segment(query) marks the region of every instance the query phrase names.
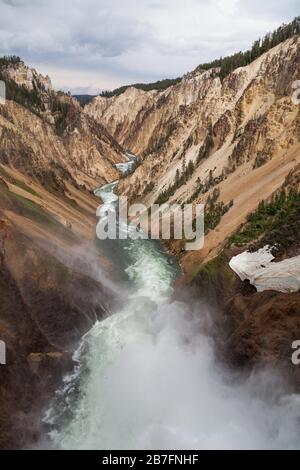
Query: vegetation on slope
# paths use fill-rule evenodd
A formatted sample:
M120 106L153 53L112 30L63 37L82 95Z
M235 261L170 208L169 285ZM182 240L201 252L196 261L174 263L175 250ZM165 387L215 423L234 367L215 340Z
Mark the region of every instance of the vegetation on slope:
M118 96L125 92L129 87L133 87L144 91L148 91L157 90L161 91L166 89L173 85L177 84L178 83L182 80L182 76L174 79L167 79L159 80L155 82L144 84L146 83L138 83L130 85L127 85L123 86L111 91L103 91L100 95L100 96L108 98L115 96Z
M1 63L2 59L0 57L0 80L4 81L6 86L6 99L14 101L22 105L27 108L32 112L39 115L45 110L45 107L41 97L40 91L36 87L35 83L33 81L33 89L31 90L22 85L19 85L14 81L6 77L5 72L1 67Z
M230 237L228 242L228 246L235 245L241 247L248 245L250 250L257 250L260 246L269 245L273 247L275 252L279 253L285 250L299 238L300 212L300 193L293 189L288 192L283 190L278 194L274 195L269 203L261 202L256 211L248 215L246 223L240 230Z
M67 102L60 99L59 98L56 93L52 92L50 94L49 102L49 106L51 111L55 116L55 126L56 132L58 135L62 135L67 126L67 118L70 111L70 103Z
M272 48L292 37L300 34L300 17L296 17L293 21L288 24L284 24L271 33L266 34L263 39L259 39L254 42L251 49L244 52L239 52L227 57L218 59L211 62L199 65L196 69L196 71L203 70L207 70L216 67L221 67L220 74L219 73L221 79L225 78L232 71L239 67L246 66Z
M194 171L194 164L192 160L189 161L188 165L186 165L185 159L183 159L182 168L181 172L177 169L174 183L169 185L167 188L160 193L155 202L155 203L160 204L167 202L170 197L175 194L176 190L188 181L191 177Z
M19 56L12 55L10 56L4 56L0 58L0 69L3 67L7 67L11 66L14 67L20 65L22 62Z
M45 110L45 107L41 97L40 88L39 90L33 80L33 89L31 90L22 85L18 85L15 81L10 79L6 76L5 69L9 67L17 68L20 64L23 64L22 60L17 56L11 55L13 56L5 56L0 58L0 80L4 81L6 86L6 99L14 101L26 107L36 114L39 114ZM43 84L40 84L41 89Z

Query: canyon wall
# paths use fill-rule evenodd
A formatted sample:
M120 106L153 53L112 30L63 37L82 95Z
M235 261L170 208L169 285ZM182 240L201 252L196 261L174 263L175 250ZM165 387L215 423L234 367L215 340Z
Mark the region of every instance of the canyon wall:
M300 38L295 37L280 44L245 67L238 68L221 81L218 69L198 70L185 76L179 83L164 90L147 92L130 87L120 96L110 98L98 97L83 109L70 95L53 91L50 79L42 76L19 60L0 62L0 78L7 83L7 102L0 106L0 339L6 342L8 367L1 367L0 401L2 411L0 415L0 448L17 448L34 445L43 430L40 422L41 412L65 372L71 367L71 355L79 339L97 319L104 316L116 297L110 280L110 263L94 244L97 200L92 193L93 188L120 178L118 193L149 205L154 202L205 203L207 224L204 249L185 253L185 240L171 240L166 247L176 254L186 275L180 280L193 285L198 296L204 292L221 302L215 307L223 312L216 320L216 331L222 332L220 344L235 363L241 364L268 358L280 361L288 358L290 342L298 331L299 294L257 293L249 286L240 282L227 265L231 255L266 242L282 245L276 254L277 260L299 254L299 207L300 117L299 104L292 100L293 84L300 76ZM140 159L140 164L131 175L122 177L114 165L125 161L125 149L133 151ZM270 219L260 232L261 217L270 217L261 205L271 203Z
M20 61L6 60L0 62L1 79L6 82L7 100L0 107L0 338L6 345L6 364L0 366L0 448L7 449L35 446L45 430L42 419L44 409L61 382L62 376L73 367L72 354L83 334L89 330L96 321L106 315L116 296L110 281L110 263L95 244L96 210L100 202L92 193L93 189L119 177L114 164L125 160L123 148L113 139L105 128L83 113L77 101L68 95L55 92L48 77L43 77Z
M213 335L217 346L227 364L245 369L265 364L281 371L298 391L300 386L300 374L291 361L292 342L299 339L299 292L285 294L273 291L259 292L247 282L242 282L229 267L230 258L248 249L256 250L268 244L274 247L275 262L300 255L299 225L300 221L299 193L300 189L300 104L293 97L295 93L294 82L300 79L300 39L298 35L268 51L247 66L238 68L220 81L218 68L205 71L198 68L175 85L163 91L144 92L130 87L122 95L109 98L97 97L85 107L85 112L103 123L122 145L129 148L141 158L141 164L132 175L122 179L119 185L119 192L134 201L140 201L149 206L155 202L204 203L206 231L203 250L185 252L185 240L172 240L163 242L177 257L185 274L180 280L177 294L184 291L181 285L189 285L188 297L202 298L212 306Z
M216 68L205 71L198 70L183 77L181 82L163 91L144 91L129 87L123 94L111 98L97 97L85 107L85 113L102 122L118 141L141 157L142 162L133 175L121 180L118 191L133 200L142 201L149 205L155 202L208 203L211 213L216 215L219 223L209 223L204 249L197 253L184 254L184 243L174 242L169 246L171 250L182 257L182 264L185 270L193 270L198 264L211 258L219 252L227 238L245 221L247 214L256 208L261 200L267 200L283 183L286 176L300 162L300 106L292 100L293 84L300 76L300 40L297 36L280 44L264 54L247 66L238 68L221 81Z
M68 178L77 184L85 186L89 190L118 178L118 173L113 164L126 160L122 148L101 124L97 123L83 112L78 102L67 94L53 91L49 78L44 78L33 69L27 68L22 61L0 66L1 77L6 81L7 100L5 104L0 107L0 135L1 163L18 168L29 175L43 182L47 180L56 179L62 182Z

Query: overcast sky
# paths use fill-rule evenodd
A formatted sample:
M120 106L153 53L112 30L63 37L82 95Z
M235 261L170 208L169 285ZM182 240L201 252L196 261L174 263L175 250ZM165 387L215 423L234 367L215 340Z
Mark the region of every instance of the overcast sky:
M121 85L137 82L147 82L168 77L176 77L194 68L200 63L231 53L248 48L254 39L290 20L299 14L299 0L0 0L0 54L16 54L43 73L49 74L55 87L79 93L96 93L103 89L111 89Z

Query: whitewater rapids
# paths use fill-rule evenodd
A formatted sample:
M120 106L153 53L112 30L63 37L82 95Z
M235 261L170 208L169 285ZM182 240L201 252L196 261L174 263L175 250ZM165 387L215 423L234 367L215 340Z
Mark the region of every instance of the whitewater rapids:
M143 240L128 241L122 243L121 248L129 261L125 271L130 283L127 294L123 297L123 308L95 325L83 338L74 356L75 366L73 373L65 377L63 387L58 391L44 421L53 426L50 435L52 447L62 449L290 449L300 448L299 437L300 397L296 395L286 395L280 378L268 371L252 374L246 378L238 377L221 367L215 354L213 343L207 332L211 320L209 308L193 300L190 305L172 300L173 282L176 275L176 268L154 242ZM114 207L117 198L113 193L114 185L108 185L98 192L107 207Z

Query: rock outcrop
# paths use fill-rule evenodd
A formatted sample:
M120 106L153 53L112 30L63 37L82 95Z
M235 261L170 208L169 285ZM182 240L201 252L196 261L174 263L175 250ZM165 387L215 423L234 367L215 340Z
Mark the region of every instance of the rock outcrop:
M20 169L27 174L43 183L53 179L63 182L68 179L79 185L91 189L118 178L118 172L113 164L126 161L122 147L116 142L104 127L85 114L77 101L67 94L53 91L48 78L43 77L34 70L27 67L22 61L8 62L0 65L0 73L6 84L6 90L7 98L5 104L0 105L0 162Z

